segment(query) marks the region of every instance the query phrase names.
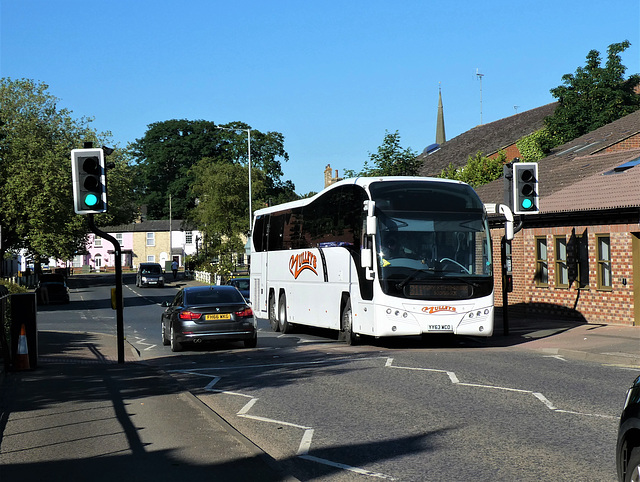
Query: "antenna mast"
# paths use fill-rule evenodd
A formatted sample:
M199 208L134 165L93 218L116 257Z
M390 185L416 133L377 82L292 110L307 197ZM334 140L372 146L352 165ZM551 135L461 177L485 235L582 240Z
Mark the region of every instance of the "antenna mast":
M484 124L483 123L482 110L482 77L485 75L480 73L478 67L476 70L476 75L480 83L480 125Z

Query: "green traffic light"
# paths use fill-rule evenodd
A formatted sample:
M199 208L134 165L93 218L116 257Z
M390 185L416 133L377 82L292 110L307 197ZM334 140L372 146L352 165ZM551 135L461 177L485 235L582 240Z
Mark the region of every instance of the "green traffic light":
M84 202L87 206L92 207L97 205L99 200L97 196L94 194L90 193L85 196L84 201Z
M533 205L533 203L531 199L525 198L527 199L523 199L521 204L523 209L531 209Z

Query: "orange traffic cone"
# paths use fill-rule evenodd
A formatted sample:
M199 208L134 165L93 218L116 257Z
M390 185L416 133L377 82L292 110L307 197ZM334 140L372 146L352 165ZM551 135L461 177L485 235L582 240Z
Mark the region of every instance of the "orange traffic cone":
M16 360L15 367L16 370L29 370L30 366L26 333L25 325L22 323L21 330L18 342L18 347Z

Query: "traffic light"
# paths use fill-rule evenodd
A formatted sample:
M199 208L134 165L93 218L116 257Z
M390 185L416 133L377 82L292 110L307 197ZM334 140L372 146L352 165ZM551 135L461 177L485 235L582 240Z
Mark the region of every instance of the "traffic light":
M81 214L86 214L103 213L107 211L107 202L105 168L104 151L99 148L75 149L71 151L71 157L74 201L74 208L76 213Z
M513 163L513 194L514 198L513 205L513 214L534 214L539 212L538 174L538 164L534 162Z

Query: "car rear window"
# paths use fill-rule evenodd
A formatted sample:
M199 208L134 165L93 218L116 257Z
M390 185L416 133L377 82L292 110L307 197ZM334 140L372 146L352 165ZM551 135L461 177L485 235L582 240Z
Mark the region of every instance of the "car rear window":
M236 285L238 289L244 290L248 290L249 288L249 281L247 280L236 280L234 284Z
M244 302L244 299L240 293L234 290L207 290L207 291L185 292L185 305L202 305L224 303Z

